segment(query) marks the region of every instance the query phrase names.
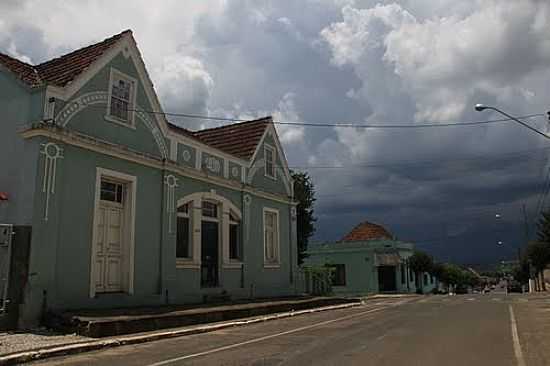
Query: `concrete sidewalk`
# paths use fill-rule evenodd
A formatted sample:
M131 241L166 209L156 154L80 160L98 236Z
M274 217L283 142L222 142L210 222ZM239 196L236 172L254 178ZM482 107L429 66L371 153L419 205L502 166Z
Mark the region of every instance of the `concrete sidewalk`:
M298 297L292 298L267 299L254 301L216 304L180 305L156 307L73 311L50 315L47 324L50 328L61 330L67 333L75 333L82 336L98 338L186 326L232 320L262 315L344 304L356 303L361 300L357 298L323 297Z
M28 349L0 356L0 365L14 365L46 358L51 357L80 353L112 347L141 343L164 339L209 332L232 327L258 323L318 312L348 308L363 305L362 301L355 299L355 301L335 305L325 306L295 311L290 311L261 316L251 317L230 321L226 321L207 324L183 327L173 329L139 333L131 335L110 337L100 339L96 339L87 337L79 337L79 339L68 339L58 338L58 343L53 343L39 347L32 347Z

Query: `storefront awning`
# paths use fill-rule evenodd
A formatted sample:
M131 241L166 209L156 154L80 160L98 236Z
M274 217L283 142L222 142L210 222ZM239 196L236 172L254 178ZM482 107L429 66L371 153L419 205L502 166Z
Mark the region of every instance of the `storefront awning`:
M401 259L398 253L375 253L375 265L378 266L397 266L401 263Z

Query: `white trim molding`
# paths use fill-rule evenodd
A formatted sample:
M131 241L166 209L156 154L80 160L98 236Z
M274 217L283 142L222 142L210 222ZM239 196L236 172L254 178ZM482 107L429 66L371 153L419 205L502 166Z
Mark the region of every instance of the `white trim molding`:
M264 207L262 216L263 224L262 237L263 235L263 248L264 256L263 254L264 262L264 268L280 268L281 263L280 240L280 219L279 210L272 208ZM266 214L275 214L275 222L276 228L272 228L274 231L275 237L273 238L274 242L274 248L276 255L276 261L270 262L266 256L266 250L267 246L266 239Z
M110 67L110 75L109 77L107 105L106 113L104 117L107 121L115 123L125 127L135 129L135 114L134 110L137 109L136 107L138 83L136 79L120 71L113 67ZM128 120L129 121L125 122L115 116L111 115L111 107L113 87L115 80L123 80L127 82L131 85L129 98L128 103L129 104L128 111Z
M55 194L55 190L57 170L57 160L62 159L63 157L63 149L53 142L49 142L42 145L41 153L45 156L44 161L43 186L42 192L46 195L44 213L44 221L48 221L49 216L50 196Z
M250 186L246 186L238 182L213 175L209 175L193 168L169 162L163 164L161 159L155 156L133 151L118 145L80 133L63 129L42 125L43 126L27 128L20 131L21 136L26 139L42 136L63 143L92 151L109 156L119 158L131 162L158 169L164 169L182 176L217 185L217 186L235 190L235 191L249 193L253 195L285 204L294 204L293 200L281 194L267 192Z
M176 262L176 268L200 268L200 264L202 239L201 233L202 227L202 222L205 218L202 215L202 201L208 201L215 202L218 206L219 216L216 220L220 225L221 260L221 264L222 268L233 268L241 266L241 262L234 261L229 258L230 224L230 214L233 214L238 220L242 220L242 213L240 209L227 198L217 194L213 190L209 192L198 192L190 194L177 200L177 206L178 208L186 204L193 210L190 214L191 218L192 233L191 238L191 244L193 256L190 260L182 259Z
M89 296L93 299L96 295L95 283L96 273L96 258L97 228L99 217L101 189L101 182L102 178L109 178L118 180L126 184L126 192L125 219L125 226L127 230L124 234L123 262L124 264L121 268L122 274L127 276L122 276L122 282L123 290L131 295L134 293L134 269L135 247L135 231L136 209L137 185L137 177L113 170L97 167L96 170L95 195L93 225L90 259L90 283Z
M270 144L264 143L264 147L263 145L264 151L264 176L271 179L276 181L277 179L276 153L276 149L272 146ZM271 152L272 156L271 162L272 166L272 175L268 170L268 165L267 152Z
M168 175L165 177L166 193L166 212L168 216L168 233L171 234L173 233L173 222L176 211L175 192L175 190L178 186L178 179L173 175Z
M55 116L55 120L58 125L66 128L70 121L81 111L87 107L99 104L108 104L108 93L104 91L97 91L84 94L67 103L59 113ZM136 105L135 107L137 111L134 114L145 126L152 134L157 144L161 156L165 158L168 156L168 147L167 147L163 136L160 130L155 123L148 115L147 113L143 112L140 106Z

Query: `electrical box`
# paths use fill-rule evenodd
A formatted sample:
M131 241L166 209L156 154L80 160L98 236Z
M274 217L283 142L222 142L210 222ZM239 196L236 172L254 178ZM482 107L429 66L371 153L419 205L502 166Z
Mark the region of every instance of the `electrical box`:
M0 224L0 246L9 246L13 232L13 228L12 225L8 225Z

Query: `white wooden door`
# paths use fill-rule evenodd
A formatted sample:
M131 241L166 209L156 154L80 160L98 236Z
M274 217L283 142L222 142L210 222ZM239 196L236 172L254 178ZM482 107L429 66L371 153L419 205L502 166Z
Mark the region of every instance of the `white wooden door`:
M117 292L122 291L122 283L124 227L124 208L122 203L110 202L101 200L98 212L97 229L96 237L97 241L95 247L95 261L96 265L95 272L96 279L95 284L96 288L96 292Z

